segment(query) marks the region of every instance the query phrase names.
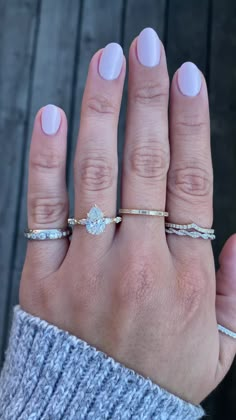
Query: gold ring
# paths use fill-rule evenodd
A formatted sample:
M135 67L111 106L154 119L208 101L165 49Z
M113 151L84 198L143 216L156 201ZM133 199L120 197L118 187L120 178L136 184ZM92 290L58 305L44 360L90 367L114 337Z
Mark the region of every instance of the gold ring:
M118 217L105 217L103 213L99 207L95 204L90 210L87 214L87 218L77 219L79 218L69 218L68 221L69 226L84 225L86 228L87 232L93 235L99 235L105 231L106 225L113 223L119 223L122 221L122 217L116 216Z
M166 217L170 214L169 213L164 211L159 210L155 210L137 209L119 209L119 214L127 214L140 215L157 216L162 217Z

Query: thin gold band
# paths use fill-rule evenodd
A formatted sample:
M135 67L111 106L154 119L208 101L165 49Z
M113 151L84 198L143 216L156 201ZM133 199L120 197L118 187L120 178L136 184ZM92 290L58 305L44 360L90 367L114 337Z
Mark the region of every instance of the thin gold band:
M162 217L166 217L168 216L168 212L157 210L136 209L135 209L119 209L119 214L127 214L140 215L157 216Z

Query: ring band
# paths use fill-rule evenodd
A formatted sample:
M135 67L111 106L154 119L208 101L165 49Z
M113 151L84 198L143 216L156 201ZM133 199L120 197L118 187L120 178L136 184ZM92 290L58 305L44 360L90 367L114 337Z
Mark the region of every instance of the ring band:
M214 229L205 228L201 227L194 223L188 224L178 224L166 222L165 225L165 229L166 233L179 235L180 236L188 236L194 238L200 238L214 240L214 238L215 240Z
M218 330L223 333L231 337L232 338L236 339L236 333L223 326L219 324L217 324L218 326Z
M186 230L193 229L199 232L204 233L214 234L214 229L210 229L201 227L194 223L188 224L176 224L167 222L166 221L165 226L169 228L182 229Z
M68 228L48 229L29 229L24 231L24 235L27 239L32 240L48 240L63 239L71 235L72 231L71 227L66 227Z
M169 213L164 211L159 210L155 210L137 209L119 209L119 214L127 214L140 215L157 216L162 217L166 217L170 214Z
M103 232L104 232L106 225L113 223L119 223L123 220L122 219L121 217L105 217L103 213L97 206L98 205L94 205L90 210L88 214L86 215L89 217L83 219L71 218L68 219L68 223L70 226L81 225L85 225L86 227L87 232L93 235L99 235Z

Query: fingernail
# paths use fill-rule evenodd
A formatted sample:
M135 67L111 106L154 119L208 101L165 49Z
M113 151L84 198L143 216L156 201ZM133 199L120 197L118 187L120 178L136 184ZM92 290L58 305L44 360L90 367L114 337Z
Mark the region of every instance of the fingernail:
M199 70L195 64L191 62L186 62L179 68L178 73L178 82L179 88L182 94L187 96L191 96L193 97L197 95L200 91L201 87L201 75Z
M50 104L46 106L45 106L42 112L41 119L41 124L43 132L48 135L52 135L56 134L60 126L61 120L61 115L59 109L54 105Z
M137 41L137 52L138 58L141 64L148 67L152 67L158 65L160 61L161 46L159 38L156 32L151 28L145 28L139 35Z
M116 43L109 43L103 50L102 54L100 58L99 67L99 72L101 77L106 80L113 80L119 77L122 68L123 62L123 51L120 45Z

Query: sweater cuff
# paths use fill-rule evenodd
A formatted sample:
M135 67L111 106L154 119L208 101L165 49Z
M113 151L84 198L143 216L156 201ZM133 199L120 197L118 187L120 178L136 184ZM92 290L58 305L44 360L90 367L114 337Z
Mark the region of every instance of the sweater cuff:
M0 377L0 419L9 420L18 418L35 420L40 419L113 419L183 419L199 419L204 415L204 411L200 405L196 406L182 400L153 383L149 378L145 378L116 361L104 353L91 346L84 341L69 334L46 322L23 311L20 307L16 306L14 310L14 316L6 358Z

